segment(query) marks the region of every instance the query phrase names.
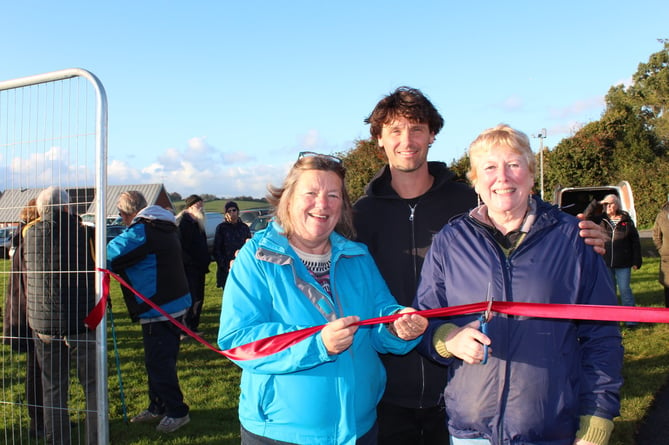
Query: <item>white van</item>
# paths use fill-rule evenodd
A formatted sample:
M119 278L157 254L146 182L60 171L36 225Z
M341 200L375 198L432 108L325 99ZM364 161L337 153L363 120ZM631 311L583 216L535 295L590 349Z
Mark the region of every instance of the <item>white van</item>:
M562 210L573 215L584 212L591 204L599 203L607 194L616 194L620 198L621 206L621 210L628 212L636 226L637 222L637 217L634 204L634 199L631 186L628 181L622 181L616 185L604 186L578 187L569 187L558 189L555 193L554 202Z

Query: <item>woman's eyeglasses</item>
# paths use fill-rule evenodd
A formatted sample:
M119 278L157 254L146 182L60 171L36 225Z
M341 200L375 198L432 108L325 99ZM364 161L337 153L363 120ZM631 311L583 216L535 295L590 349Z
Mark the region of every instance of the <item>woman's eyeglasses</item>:
M322 158L333 161L339 164L343 163L342 162L342 159L335 156L323 154L318 153L310 151L301 151L298 156L298 160L299 160L306 157L317 157Z

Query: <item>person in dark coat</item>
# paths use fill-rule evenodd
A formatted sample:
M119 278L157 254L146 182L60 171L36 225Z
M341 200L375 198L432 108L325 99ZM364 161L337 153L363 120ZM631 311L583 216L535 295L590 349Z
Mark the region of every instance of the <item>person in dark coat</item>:
M84 393L86 406L86 444L91 445L97 444L96 334L85 326L84 320L95 305L95 267L93 251L94 241L94 231L81 223L81 219L70 211L68 193L63 189L53 186L41 191L35 203L40 218L25 228L23 248L27 278L26 291L29 327L34 331L35 352L41 369L42 377L46 442L50 444L69 445L73 440L68 410L68 403L71 365L75 368Z
M634 223L629 214L621 209L620 200L616 194L609 194L600 202L604 207L603 219L600 224L606 231L609 236L604 257L611 274L614 283L618 288L622 305L627 306L635 306L635 299L630 285L631 277L631 270L638 270L642 264L642 259L639 235ZM626 322L627 327L634 327L639 324L635 322Z
M224 288L230 267L230 263L235 257L237 252L251 236L250 229L248 225L242 222L239 216L239 209L236 202L230 201L225 204L225 221L219 224L216 229L214 241L213 255L217 265L217 287Z
M119 213L127 229L107 244L107 259L110 269L116 272L141 294L159 306L164 312L181 322L191 305L188 285L181 261L181 249L174 215L169 211L156 205L148 206L145 197L138 191L126 191L121 194L117 203ZM177 374L177 359L180 346L180 330L160 312L143 301L127 288L122 287L125 302L132 319L139 322L142 328L145 364L148 380L149 407L129 420L134 423L159 422L156 428L158 432L171 433L190 422L189 407L184 401Z
M200 336L203 332L199 331L200 318L204 300L205 278L209 271L210 255L208 250L205 223L204 204L202 198L197 195L190 195L185 199L186 207L177 217L177 221L182 250L183 261L192 300L192 305L185 319L185 325Z
M38 438L44 436L41 372L35 353L33 337L33 333L28 324L27 311L25 263L23 252L23 229L30 223L38 218L36 201L33 197L20 212L20 223L13 235L11 248L11 272L9 276L5 304L3 331L3 343L10 345L15 352L27 353L26 360L27 364L25 385L26 395L26 402L30 419L29 437Z
M665 307L669 308L669 200L663 206L656 217L654 224L652 237L654 245L660 256L660 263L658 280L663 287L664 291L664 295Z

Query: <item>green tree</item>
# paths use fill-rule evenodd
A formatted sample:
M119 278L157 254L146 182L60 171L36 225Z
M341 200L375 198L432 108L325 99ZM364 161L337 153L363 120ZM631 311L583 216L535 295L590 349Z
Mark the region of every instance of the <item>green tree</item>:
M346 178L346 186L350 195L352 202L355 202L358 198L364 194L365 187L378 171L382 167L388 162L384 152L378 145L376 140L367 139L355 141L355 147L347 152L336 153L336 155L342 159L343 164L347 171Z

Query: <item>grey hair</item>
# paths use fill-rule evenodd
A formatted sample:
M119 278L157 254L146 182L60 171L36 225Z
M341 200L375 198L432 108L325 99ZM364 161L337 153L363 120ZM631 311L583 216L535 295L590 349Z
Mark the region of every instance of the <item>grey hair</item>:
M621 203L619 198L617 195L613 194L609 194L605 196L602 201L604 201L608 199L611 199L616 205L619 209L621 207Z
M62 212L63 211L69 212L70 197L67 191L59 187L51 186L42 191L36 198L36 207L39 215L42 217L46 215L51 214L56 207L61 207Z
M118 209L124 213L128 215L134 215L147 206L147 202L145 198L141 192L133 190L123 192L119 197L117 205Z

